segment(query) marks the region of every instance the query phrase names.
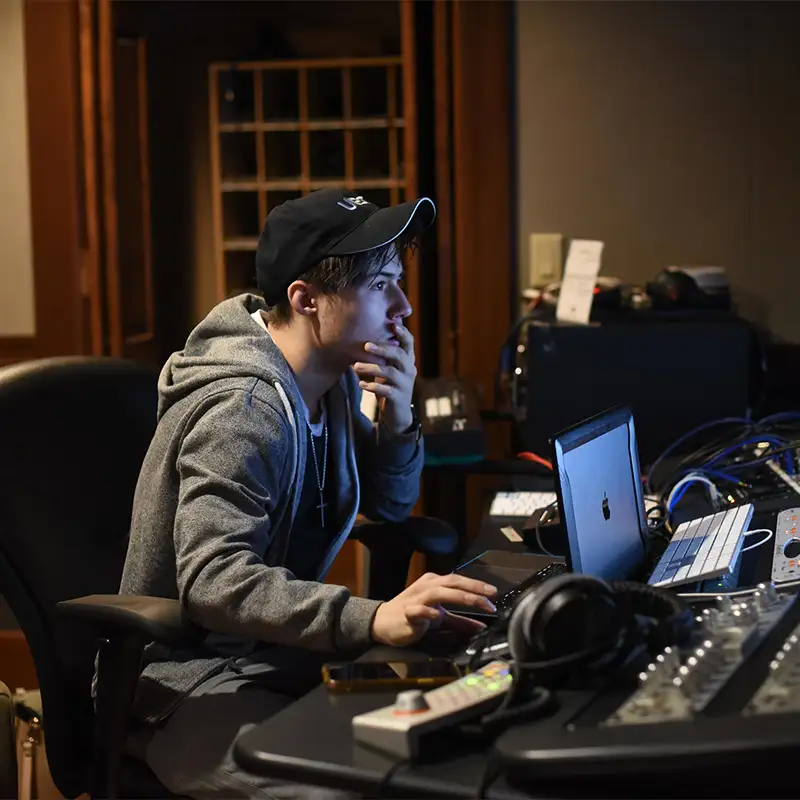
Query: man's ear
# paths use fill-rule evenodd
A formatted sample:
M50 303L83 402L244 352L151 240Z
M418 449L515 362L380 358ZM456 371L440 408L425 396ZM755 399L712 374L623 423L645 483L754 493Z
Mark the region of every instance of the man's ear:
M312 286L305 281L297 280L292 283L287 289L287 293L291 307L298 314L302 316L309 316L316 315L317 311L316 292Z

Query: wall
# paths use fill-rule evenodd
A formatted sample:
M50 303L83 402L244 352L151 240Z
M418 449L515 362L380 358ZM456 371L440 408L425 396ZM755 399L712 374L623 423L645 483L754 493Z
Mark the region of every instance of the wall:
M0 4L0 108L4 109L0 129L0 260L0 337L33 335L36 329L35 322L28 144L28 131L25 74L24 19L23 10L24 0L3 0Z
M660 2L641 3L533 2L517 0L518 210L520 273L526 286L529 233L538 231L605 240L603 274L643 283L669 264L715 264L727 267L735 296L745 314L768 324L778 336L800 342L800 317L792 288L800 272L795 226L800 159L800 65L793 34L799 17L795 4Z

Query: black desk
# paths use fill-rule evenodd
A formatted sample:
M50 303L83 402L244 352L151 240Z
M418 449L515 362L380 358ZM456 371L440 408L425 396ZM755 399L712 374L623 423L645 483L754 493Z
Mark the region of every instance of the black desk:
M397 794L415 797L453 797L474 798L484 770L485 748L460 742L451 746L448 757L426 765L405 766L400 759L367 748L352 740L351 721L354 715L372 710L392 702L393 693L365 693L337 696L321 686L266 722L243 735L235 745L235 758L247 770L273 777L355 791L370 796ZM492 787L488 797L518 799L527 795L513 791L499 780Z
M391 703L394 695L390 692L335 695L320 686L292 705L242 736L235 745L235 757L243 767L253 772L290 780L358 791L369 796L452 797L474 798L483 776L489 747L447 736L437 738L439 750L425 763L408 763L355 742L351 733L351 717ZM697 784L677 782L665 790L663 784L651 785L646 783L600 786L595 783L537 783L535 787L515 788L502 776L493 781L485 796L493 798L549 797L553 798L592 797L698 796ZM742 581L749 583L769 579L772 547L768 544L743 555ZM588 696L584 693L561 693L562 708L557 714L533 724L562 728L566 720ZM774 526L776 511L795 504L796 497L788 495L757 508L751 527ZM367 655L377 660L385 659L387 648L377 648Z

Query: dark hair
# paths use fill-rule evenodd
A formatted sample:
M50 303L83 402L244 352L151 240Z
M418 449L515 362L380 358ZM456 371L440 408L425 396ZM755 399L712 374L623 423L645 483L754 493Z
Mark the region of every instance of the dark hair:
M401 236L396 240L382 247L351 255L327 257L297 278L314 286L323 294L334 295L349 287L368 285L396 255L403 262L408 252L413 250L416 246L413 238L405 239ZM276 327L286 325L291 321L292 311L288 296L284 296L279 303L267 309L267 322Z

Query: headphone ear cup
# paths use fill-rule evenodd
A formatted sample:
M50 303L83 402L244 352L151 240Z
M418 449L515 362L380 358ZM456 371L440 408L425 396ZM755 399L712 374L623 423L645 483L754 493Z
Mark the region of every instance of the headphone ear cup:
M520 664L534 660L545 660L552 656L549 651L557 644L558 649L571 643L576 650L583 649L582 641L585 637L585 628L592 615L589 604L597 600L604 601L616 621L617 611L609 585L599 579L587 575L571 573L555 577L538 586L532 587L517 603L509 621L508 640L509 650L514 661ZM586 607L575 612L576 606L581 604ZM576 642L576 629L581 641Z
M586 653L593 652L600 648L611 647L624 625L616 599L611 591L602 585L565 587L550 599L540 612L531 633L532 643L537 652L545 654L548 659L569 657L581 652Z
M533 587L526 592L516 604L509 620L508 635L508 646L512 660L518 664L522 664L530 659L530 648L526 632L530 629L530 622L538 602L536 595L539 587Z

